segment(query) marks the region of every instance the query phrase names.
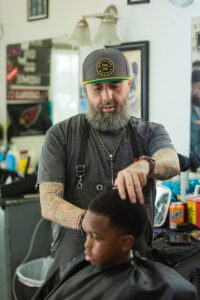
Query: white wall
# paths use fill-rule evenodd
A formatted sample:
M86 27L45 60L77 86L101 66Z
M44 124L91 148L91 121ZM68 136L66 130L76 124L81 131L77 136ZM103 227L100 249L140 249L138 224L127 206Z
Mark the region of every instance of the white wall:
M150 93L149 98L150 120L162 123L168 131L172 139L177 150L183 154L188 155L189 151L190 107L190 87L191 65L191 18L200 15L200 0L194 0L192 5L185 8L176 7L170 4L168 0L150 0L150 4L131 5L127 5L127 0L117 0L113 1L107 0L49 0L49 19L27 22L27 7L26 0L0 0L0 23L3 24L4 30L3 36L0 40L0 123L5 124L5 102L6 88L5 76L6 72L5 65L5 53L7 44L28 40L54 37L66 34L70 34L73 30L76 22L81 19L82 14L87 14L103 12L109 4L113 4L117 6L119 13L120 19L118 23L118 32L122 42L127 42L143 40L150 40ZM98 20L90 20L92 35L95 36L97 25L99 24Z

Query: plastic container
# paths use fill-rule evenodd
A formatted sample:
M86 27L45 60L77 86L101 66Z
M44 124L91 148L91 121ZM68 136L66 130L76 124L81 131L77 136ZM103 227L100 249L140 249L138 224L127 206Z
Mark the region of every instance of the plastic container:
M167 217L170 204L171 200L171 191L168 187L161 185L156 184L156 193L155 208L154 227L159 227L163 226L165 222Z
M189 171L184 171L186 172L181 172L180 177L180 195L182 196L186 196L188 194L189 188Z
M200 195L190 195L192 196L188 196L188 203L187 201L188 209L188 222L200 228Z
M29 299L34 295L37 290L43 283L45 279L47 273L49 269L53 262L53 257L52 259L49 255L48 257L36 259L20 265L17 269L16 272L18 279L22 284L23 286L23 291L24 299Z
M6 156L5 162L6 166L6 169L12 171L16 171L16 160L14 154L10 153L9 152Z

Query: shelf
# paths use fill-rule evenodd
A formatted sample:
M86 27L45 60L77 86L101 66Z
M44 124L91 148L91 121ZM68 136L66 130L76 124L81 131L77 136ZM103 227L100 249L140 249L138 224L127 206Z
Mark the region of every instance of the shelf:
M46 90L44 91L49 90L50 87L48 86L32 86L28 85L30 86L26 85L13 85L9 86L9 89L18 90L41 90L39 91Z
M7 103L9 105L16 105L31 104L36 104L43 103L48 100L7 100L6 104Z

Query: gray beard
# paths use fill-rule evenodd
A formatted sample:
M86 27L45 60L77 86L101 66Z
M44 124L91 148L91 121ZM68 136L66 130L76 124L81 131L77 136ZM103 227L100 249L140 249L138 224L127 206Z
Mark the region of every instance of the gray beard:
M88 107L86 115L88 121L96 130L103 131L111 131L118 130L123 127L126 126L131 116L131 111L128 102L127 98L123 105L121 108L117 105L115 112L111 113L107 113L95 110L93 106L89 100L88 101Z

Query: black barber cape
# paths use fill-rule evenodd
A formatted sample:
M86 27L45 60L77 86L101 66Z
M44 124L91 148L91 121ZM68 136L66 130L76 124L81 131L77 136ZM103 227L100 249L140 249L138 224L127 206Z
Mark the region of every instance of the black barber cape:
M198 299L196 289L191 283L182 277L174 270L162 264L148 260L135 253L132 263L131 261L114 266L108 266L102 268L93 266L88 262L84 260L84 256L75 259L72 263L68 263L66 268L61 268L50 277L31 300L109 300L141 300L145 299L152 300L194 300Z

